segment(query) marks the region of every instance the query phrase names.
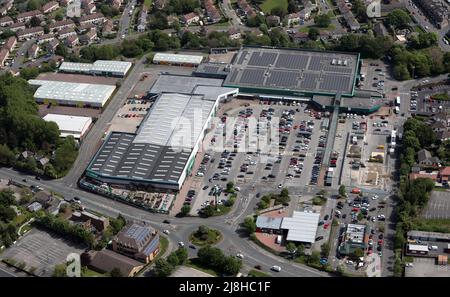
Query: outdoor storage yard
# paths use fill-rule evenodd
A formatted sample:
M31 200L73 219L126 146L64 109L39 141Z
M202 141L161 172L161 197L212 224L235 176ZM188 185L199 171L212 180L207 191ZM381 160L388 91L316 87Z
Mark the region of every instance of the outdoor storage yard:
M66 263L67 256L71 253L76 253L81 254L86 247L80 245L76 245L58 236L39 229L34 228L22 238L17 241L17 243L4 251L1 256L1 260L11 259L17 263L25 263L28 270L33 268L34 266L36 275L49 277L52 276L55 265Z

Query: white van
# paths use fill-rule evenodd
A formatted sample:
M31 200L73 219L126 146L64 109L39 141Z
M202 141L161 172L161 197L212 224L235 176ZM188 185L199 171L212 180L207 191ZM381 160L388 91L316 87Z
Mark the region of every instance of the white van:
M278 235L276 241L277 244L280 244L282 240L282 236L280 235Z
M429 249L434 251L438 250L438 246L436 246L432 245L434 246L429 246Z

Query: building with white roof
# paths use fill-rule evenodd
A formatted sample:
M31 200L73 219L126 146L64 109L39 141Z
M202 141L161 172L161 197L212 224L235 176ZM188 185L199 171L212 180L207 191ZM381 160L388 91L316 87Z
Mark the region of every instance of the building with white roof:
M49 122L54 122L57 124L60 131L60 136L64 138L70 135L76 139L80 141L89 129L92 123L92 118L88 117L78 116L63 115L57 114L47 114L43 119Z
M153 62L155 64L177 65L186 66L198 66L203 61L204 57L199 55L185 55L181 54L161 53L157 53L154 55Z
M93 63L85 63L67 62L63 62L59 68L59 71L63 72L74 73L82 73L94 75L109 76L122 77L126 76L132 65L131 62L122 61L104 60L98 60Z
M281 225L281 229L287 230L287 241L291 241L309 243L314 243L315 241L320 215L319 213L306 212L294 211L293 216L283 218Z
M46 104L51 103L63 105L84 107L82 106L100 108L104 106L113 93L116 87L111 85L90 84L84 83L77 83L42 80L28 80L29 84L36 86L39 86L34 95L36 102Z

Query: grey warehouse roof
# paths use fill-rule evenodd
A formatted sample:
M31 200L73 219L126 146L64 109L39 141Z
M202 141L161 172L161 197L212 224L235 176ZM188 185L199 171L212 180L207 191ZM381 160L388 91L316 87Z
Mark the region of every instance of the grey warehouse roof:
M176 75L171 75L161 74L148 93L153 94L159 94L164 92L183 93L193 93L196 87L201 86L206 86L221 87L224 79L207 78L190 76Z
M277 218L260 215L260 216L257 217L256 223L256 227L259 228L272 229L276 230L280 229L283 218Z
M180 63L193 64L197 65L201 63L203 61L204 57L200 55L185 55L181 54L161 53L157 53L154 55L153 62L156 63L164 62L173 63Z
M356 75L358 59L358 54L334 52L285 49L273 48L258 48L244 47L237 55L234 60L230 73L227 77L224 84L226 86L234 86L256 88L276 89L281 88L287 90L334 94L339 93L348 94L352 93Z
M116 87L111 85L90 84L84 83L77 83L43 80L29 80L28 82L32 85L40 86L34 94L34 98L39 99L49 99L70 102L76 103L77 102L82 102L99 105L103 106L112 94Z
M288 230L287 240L290 241L307 242L311 243L315 242L315 240L319 219L320 215L319 213L303 212L294 211L293 217L284 217L280 228Z

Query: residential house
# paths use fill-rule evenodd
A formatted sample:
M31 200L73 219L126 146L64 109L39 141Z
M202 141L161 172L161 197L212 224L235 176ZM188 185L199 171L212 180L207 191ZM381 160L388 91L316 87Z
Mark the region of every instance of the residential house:
M98 37L97 36L97 31L95 30L90 30L85 34L80 37L80 42L84 44L90 44L95 41Z
M22 13L18 14L16 18L17 22L25 22L25 23L29 21L34 17L43 18L43 16L44 16L40 10L32 10L34 11L29 11Z
M34 202L29 205L28 205L27 209L31 212L36 212L42 209L42 205L38 202Z
M267 25L274 27L274 26L278 26L281 22L281 20L279 16L271 15L266 17L266 21Z
M212 0L205 0L204 2L204 6L206 11L206 15L209 22L212 23L216 23L220 21L222 17L219 11Z
M18 32L17 31L26 29L26 24L24 23L13 23L15 24L11 24L8 28L10 30L14 32Z
M50 41L49 41L46 46L47 51L50 53L55 53L57 47L60 43L59 40L55 39L54 39Z
M41 9L42 13L46 14L58 9L59 7L59 6L58 2L54 1L51 1L43 5Z
M81 219L86 220L90 220L90 225L94 226L99 232L103 232L109 225L109 219L105 217L96 215L86 211L82 211L81 214Z
M305 42L309 40L309 34L305 32L295 32L297 33L293 34L292 38L294 42L299 43Z
M108 20L110 19L106 20L103 26L102 31L102 36L107 36L111 35L115 33L114 28L114 26L112 20Z
M50 159L46 157L42 157L38 159L38 165L42 168L44 168L50 161ZM35 56L32 58L36 58L40 47L36 45L37 49L35 52L35 48L32 47L34 46L31 46L29 50L32 49L31 53ZM30 51L29 54L28 52L29 56L30 56Z
M103 14L101 13L97 13L89 15L83 16L82 16L79 21L80 25L87 24L102 24L105 20L105 18Z
M240 30L236 29L238 28L231 27L228 31L229 32L227 32L230 39L233 40L239 39L241 38L241 34Z
M50 34L45 34L39 37L37 41L38 44L42 44L46 42L49 42L55 39L55 35L52 33L48 33Z
M127 277L132 277L144 267L144 264L128 257L122 255L113 251L106 249L99 251L89 251L88 256L82 255L84 259L88 258L90 260L85 260L85 265L91 269L98 272L103 273L110 273L114 269L119 269L121 275Z
M4 46L3 44L3 48L7 49L10 53L12 51L17 44L17 38L14 36L9 37L7 40L6 39Z
M439 182L442 183L450 183L450 166L446 166L446 167L441 168L439 172Z
M237 4L238 6L243 12L247 18L250 18L256 16L256 12L254 10L248 3L246 0L237 0Z
M69 5L69 4L73 2L73 0L58 0L60 5L65 7Z
M40 48L39 47L37 44L32 44L29 48L27 52L28 57L33 59L37 58L38 54ZM48 161L47 162L48 164Z
M306 1L308 2L304 3L304 9L302 9L299 13L300 20L301 19L305 21L309 20L314 10L317 9L317 4L312 3L311 1Z
M435 171L431 172L421 171L417 173L411 173L409 174L409 178L410 180L414 180L420 178L427 178L432 179L435 183L438 179L438 176L439 172Z
M166 17L166 19L168 26L172 26L174 22L179 22L179 18L175 15L170 15Z
M85 25L78 26L77 29L79 33L84 33L93 29L97 30L96 29L96 26L93 24L83 24Z
M88 5L84 10L86 14L92 14L96 12L96 6L93 4L88 4Z
M182 21L185 24L189 26L190 25L194 23L198 23L200 19L198 15L196 13L192 12L193 13L189 13L183 16Z
M145 263L152 261L159 251L160 244L159 243L159 235L156 230L149 226L136 223L128 223L114 238L112 244L112 249L116 252Z
M373 30L376 36L387 36L388 34L387 28L386 28L382 22L378 22L373 26Z
M418 151L417 156L418 154L418 162L419 166L424 167L438 167L441 162L438 157L433 157L431 154L431 152L425 149L421 149L423 150Z
M120 0L112 0L111 5L113 7L117 9L120 9L120 7L122 3L122 1Z
M154 0L153 3L154 3L154 7L159 10L164 9L169 2L169 0Z
M290 13L292 14L288 14L286 18L287 20L287 25L289 26L300 22L300 17L299 13Z
M14 0L6 0L8 1L4 1L0 7L0 15L3 16L7 14L9 10L13 7Z
M1 18L0 19L0 26L3 27L9 26L13 24L14 22L12 18L8 16L6 16Z
M66 28L59 31L58 32L58 38L61 40L66 38L70 36L77 35L76 31L72 28Z
M74 47L74 46L78 45L79 41L79 39L77 35L72 35L68 36L65 40L65 42L66 46L70 47Z
M88 7L88 5L93 4L94 4L94 1L92 0L81 0L81 7L84 8Z
M144 32L146 28L147 24L147 17L148 15L147 8L143 7L140 13L139 18L137 29L138 32Z
M57 21L56 22L49 25L49 29L51 32L58 31L64 29L71 28L75 28L76 25L75 24L72 20L68 19L65 20Z
M351 31L358 31L360 28L361 27L359 23L356 19L351 11L349 11L345 13L344 12L343 16L347 24Z
M5 66L5 62L9 55L9 51L7 49L3 48L1 48L0 51L0 67L4 67Z
M20 41L27 40L31 38L35 38L39 36L44 35L44 31L43 27L37 26L39 27L34 27L18 31L17 34L18 40Z

